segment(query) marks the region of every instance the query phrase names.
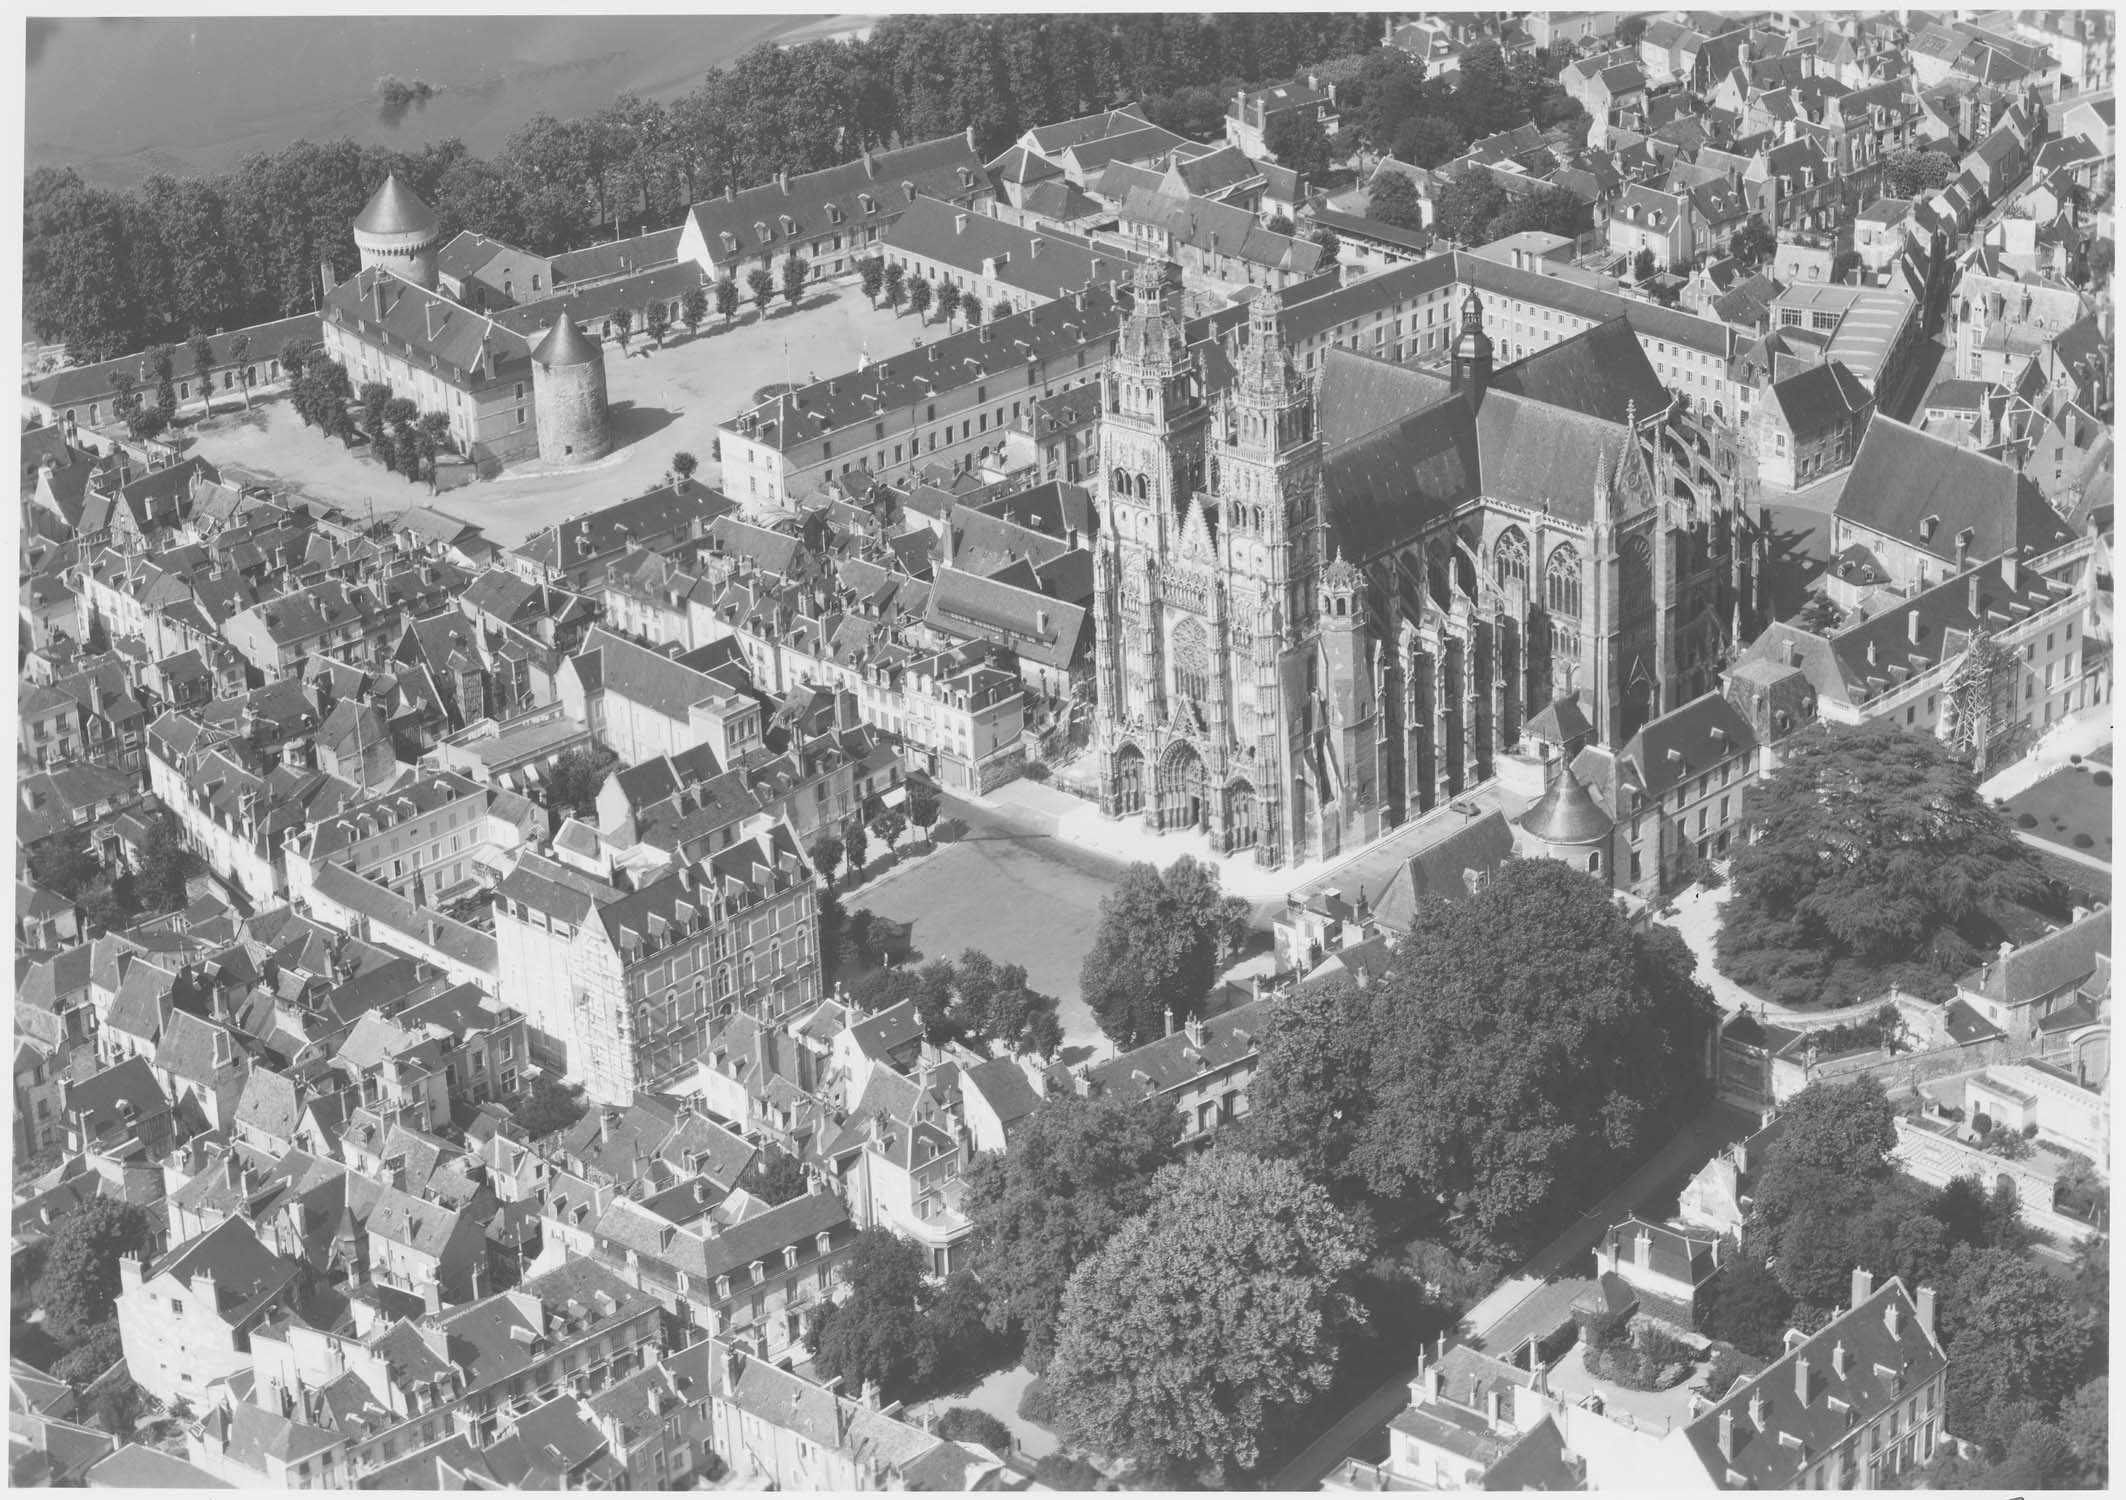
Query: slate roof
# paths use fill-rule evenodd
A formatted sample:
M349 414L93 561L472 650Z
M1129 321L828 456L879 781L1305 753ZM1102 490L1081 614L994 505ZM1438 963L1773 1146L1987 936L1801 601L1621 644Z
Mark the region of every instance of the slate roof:
M1715 690L1664 714L1642 727L1625 746L1620 758L1633 766L1641 787L1649 798L1657 799L1682 782L1716 764L1755 749L1755 737L1742 713L1725 697Z
M1090 283L1123 280L1140 257L1133 252L1092 242L1053 228L1030 229L920 195L885 234L879 248L920 256L978 276L991 264L997 281L1048 300Z
M1267 1024L1269 1001L1255 1000L1201 1021L1202 1043L1192 1040L1186 1027L1093 1066L1087 1076L1096 1091L1133 1099L1161 1094L1257 1055L1260 1037Z
M1237 206L1195 196L1181 198L1133 186L1118 211L1122 220L1152 226L1181 244L1302 277L1313 275L1321 259L1321 247L1312 242L1266 229L1252 212Z
M157 1490L167 1493L203 1489L222 1489L235 1487L187 1461L137 1443L128 1443L90 1468L84 1476L84 1483L90 1488L137 1488Z
M1871 394L1842 362L1834 359L1774 383L1771 393L1790 429L1798 434L1814 433L1848 419L1873 403Z
M980 1093L1007 1129L1018 1120L1030 1115L1039 1105L1041 1099L1022 1068L1009 1059L991 1059L966 1070L962 1075L965 1083Z
M373 234L393 234L431 232L437 230L440 221L432 208L391 172L372 195L352 224L356 231Z
M676 261L683 228L674 227L557 254L550 259L556 286L595 281L658 267Z
M528 358L530 344L523 336L489 318L380 269L370 267L339 284L325 299L324 317L355 332L365 343L388 345L396 356L423 363L432 355L437 364L429 367L453 385L472 389L490 383L476 375L484 352L490 352L496 367L495 379L516 378L510 371Z
M1519 819L1520 825L1534 837L1546 843L1561 844L1587 843L1606 836L1614 827L1613 818L1604 811L1569 765L1561 764L1546 794Z
M26 380L23 384L24 393L58 410L108 398L115 390L113 378L119 370L126 370L152 389L153 377L146 369L145 350L96 363L74 366ZM321 315L313 312L210 335L217 369L234 358L229 352L237 336L248 338L246 361L261 364L278 358L282 346L291 339L310 344L321 336ZM83 462L58 471L61 475L77 475L75 486L86 481L91 466ZM179 364L190 373L189 354L180 353Z
M774 182L694 204L687 213L711 255L720 261L768 255L779 259L787 246L826 234L853 232L860 235L904 211L916 195L959 199L989 187L984 167L966 135L950 135L888 151L877 151L836 166ZM867 193L873 206L867 211L861 198Z
M1867 1426L1942 1372L1947 1360L1934 1336L1919 1325L1916 1310L1900 1279L1893 1278L1751 1379L1742 1382L1685 1428L1685 1438L1705 1471L1725 1488L1782 1489L1798 1487L1804 1471L1857 1427ZM1733 1457L1723 1455L1719 1442L1724 1415L1733 1433ZM1796 1364L1808 1361L1809 1387L1805 1398L1798 1388ZM1890 1333L1890 1309L1896 1309L1897 1333ZM1752 1417L1753 1411L1763 1415L1761 1430ZM1834 1357L1842 1349L1843 1375Z
M1974 535L1968 554L1972 560L1993 558L2009 551L2043 554L2072 540L2071 532L2033 484L2010 465L1877 414L1869 424L1835 509L1839 516L1943 560L1955 560L1958 535L1968 528ZM1923 520L1938 517L1930 540L1920 538Z
M1610 1227L1603 1241L1628 1281L1630 1271L1639 1269L1637 1242L1642 1235L1647 1239L1649 1273L1699 1287L1711 1278L1720 1265L1720 1240L1714 1235L1685 1233L1669 1226L1640 1218L1634 1213Z
M2111 933L2110 912L2100 910L2066 927L2017 948L1959 979L1959 988L1998 1003L2010 1005L2032 1002L2078 984L2096 972L2104 955L2109 953Z

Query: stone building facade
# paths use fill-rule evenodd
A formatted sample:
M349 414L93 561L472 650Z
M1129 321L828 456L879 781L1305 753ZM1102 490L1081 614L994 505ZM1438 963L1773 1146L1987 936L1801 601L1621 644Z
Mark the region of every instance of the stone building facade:
M1157 267L1144 268L1102 382L1097 570L1098 746L1104 810L1162 830L1199 829L1223 852L1252 848L1266 866L1331 858L1494 777L1498 756L1518 752L1527 721L1568 700L1596 743L1618 749L1648 720L1715 687L1721 657L1757 612L1757 544L1739 501L1741 464L1728 435L1669 394L1625 320L1604 322L1496 371L1479 297L1467 297L1449 377L1332 349L1312 383L1296 372L1282 340L1277 296L1258 294L1230 377L1184 341Z

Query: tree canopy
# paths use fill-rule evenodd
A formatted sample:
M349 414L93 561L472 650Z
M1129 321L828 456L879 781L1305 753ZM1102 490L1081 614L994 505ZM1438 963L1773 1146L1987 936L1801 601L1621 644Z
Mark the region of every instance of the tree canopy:
M1153 1173L1176 1158L1181 1117L1166 1100L1088 1099L1065 1093L1051 1096L1014 1130L1008 1153L979 1155L967 1173L963 1210L976 1226L971 1267L988 1292L990 1324L1001 1331L1013 1323L1024 1332L1026 1364L1038 1373L1046 1367L1054 1347L1065 1290L1072 1272L1123 1224L1149 1206Z
M1954 1281L1940 1308L1950 1362L1945 1421L1947 1429L2001 1452L2025 1422L2051 1420L2095 1372L2090 1366L2103 1355L2103 1342L2089 1312L2076 1306L2067 1285L2018 1252L1988 1249L1961 1252Z
M1368 192L1366 216L1379 223L1411 231L1421 231L1424 227L1423 204L1410 179L1398 172L1386 171L1377 176Z
M927 1257L919 1245L876 1227L857 1237L848 1264L848 1294L842 1302L825 1304L815 1318L806 1344L824 1378L839 1378L852 1395L874 1380L887 1400L907 1399L940 1378L959 1372L989 1344L983 1321L987 1296L965 1271L956 1272L940 1286L926 1279Z
M38 1287L38 1301L45 1311L47 1327L64 1341L78 1340L113 1317L120 1286L119 1261L125 1255L144 1255L150 1247L157 1227L139 1206L96 1197L62 1218L55 1230Z
M1293 1164L1216 1150L1160 1170L1148 1211L1127 1223L1072 1275L1064 1298L1058 1344L1049 1375L1064 1433L1096 1451L1126 1454L1154 1468L1183 1463L1247 1468L1259 1461L1263 1436L1326 1389L1360 1310L1352 1286L1370 1247L1367 1226L1341 1210Z
M1278 163L1309 179L1316 179L1327 172L1332 162L1329 139L1321 123L1311 113L1295 109L1274 115L1264 129L1263 138L1265 149Z
M1164 1035L1169 1011L1177 1017L1196 1015L1217 979L1221 957L1244 941L1250 916L1246 901L1222 894L1216 869L1184 855L1163 873L1147 862L1130 866L1102 902L1099 928L1081 969L1080 991L1107 1036L1125 1050Z
M1862 727L1818 726L1788 741L1781 766L1752 790L1746 806L1753 836L1737 853L1718 946L1720 968L1733 979L1786 1003L1877 993L1890 982L1933 994L1980 961L1983 945L1997 937L1994 911L2038 896L2042 886L2034 855L1979 795L1970 771L1938 739L1876 722Z
M1481 1232L1510 1239L1613 1175L1645 1142L1647 1129L1690 1088L1713 1001L1693 978L1693 957L1670 928L1635 931L1597 882L1555 861L1509 861L1476 895L1424 905L1384 973L1362 990L1311 1002L1340 1039L1310 1038L1273 1024L1250 1096L1270 1138L1334 1180L1345 1171L1381 1198L1401 1198L1417 1190L1466 1199Z

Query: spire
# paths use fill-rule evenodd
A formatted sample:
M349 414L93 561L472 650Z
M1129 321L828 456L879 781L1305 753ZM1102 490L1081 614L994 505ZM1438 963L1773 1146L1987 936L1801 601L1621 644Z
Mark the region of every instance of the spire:
M1452 349L1450 387L1455 392L1467 392L1473 405L1479 406L1490 382L1493 364L1493 344L1483 328L1482 304L1473 286L1464 298L1462 329Z

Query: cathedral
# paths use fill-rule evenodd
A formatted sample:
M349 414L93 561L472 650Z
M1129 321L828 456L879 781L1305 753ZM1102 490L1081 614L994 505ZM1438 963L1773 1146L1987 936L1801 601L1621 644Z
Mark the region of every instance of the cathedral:
M1164 830L1201 830L1222 853L1251 849L1262 865L1300 864L1348 852L1497 775L1499 757L1622 745L1649 719L1715 687L1725 658L1758 615L1759 531L1744 517L1740 458L1723 431L1666 390L1622 317L1496 368L1477 293L1469 292L1448 374L1332 350L1314 381L1297 373L1281 339L1279 298L1266 290L1251 300L1244 343L1187 345L1161 267L1143 266L1101 385L1096 730L1104 811Z

